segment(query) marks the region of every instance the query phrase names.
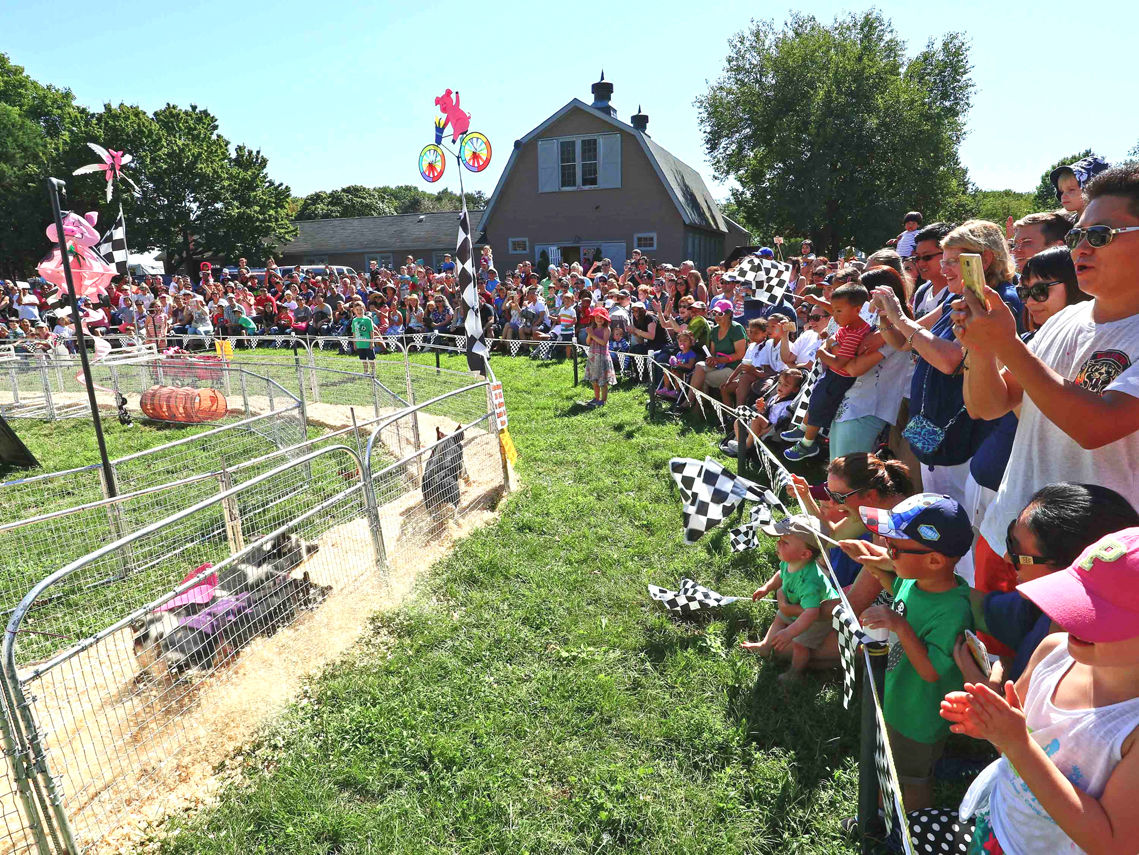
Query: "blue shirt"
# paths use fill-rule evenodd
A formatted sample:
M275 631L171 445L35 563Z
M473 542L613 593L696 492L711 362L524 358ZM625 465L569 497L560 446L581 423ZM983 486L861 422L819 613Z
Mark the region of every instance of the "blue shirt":
M829 560L838 581L844 589L853 583L862 569L862 565L854 561L838 547L832 547L828 553ZM869 542L872 538L871 533L867 532L856 539Z
M984 598L983 609L986 624L990 635L1013 649L1015 654L1006 679L1016 680L1023 673L1033 653L1044 637L1048 635L1051 627L1051 619L1034 604L1015 591L990 593Z

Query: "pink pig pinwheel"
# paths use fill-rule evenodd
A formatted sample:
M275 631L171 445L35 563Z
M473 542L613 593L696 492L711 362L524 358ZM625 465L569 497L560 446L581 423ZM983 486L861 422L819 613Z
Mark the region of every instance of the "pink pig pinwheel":
M131 163L133 159L132 155L122 151L108 150L97 144L90 142L86 144L102 159L103 163L91 164L79 168L74 171L72 175L80 175L92 173L103 170L106 180L106 201L111 202L113 182L117 179L125 180L133 188L135 195L140 195L140 191L137 185L127 176L122 171L122 167Z

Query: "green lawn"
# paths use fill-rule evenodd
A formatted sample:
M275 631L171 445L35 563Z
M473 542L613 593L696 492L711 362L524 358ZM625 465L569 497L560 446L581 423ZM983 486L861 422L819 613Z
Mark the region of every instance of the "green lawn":
M715 435L693 424L648 420L641 387L615 390L606 408L591 413L574 403L591 397L584 387L572 388L570 365L499 359L524 488L505 503L499 520L463 541L453 554L427 572L404 607L378 617L353 655L313 680L302 698L245 753L246 782L227 788L216 808L172 822L165 853L407 853L444 852L833 853L857 851L839 835L839 820L855 811L858 713L842 711L838 677L814 678L784 694L774 679L782 669L737 652L737 641L764 628L773 606L744 601L726 608L716 621L700 625L673 621L648 601L646 583L671 584L688 575L726 594L747 595L772 572L772 550L733 556L724 525L693 546L682 543L679 502L666 467L669 457L710 454Z

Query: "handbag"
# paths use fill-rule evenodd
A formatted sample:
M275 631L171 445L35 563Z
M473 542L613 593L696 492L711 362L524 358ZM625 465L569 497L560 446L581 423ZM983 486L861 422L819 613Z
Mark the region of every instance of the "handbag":
M943 427L937 425L920 413L913 417L902 432L902 436L906 439L914 450L924 455L931 455L939 449L945 438L947 431L965 411L963 406L960 411Z

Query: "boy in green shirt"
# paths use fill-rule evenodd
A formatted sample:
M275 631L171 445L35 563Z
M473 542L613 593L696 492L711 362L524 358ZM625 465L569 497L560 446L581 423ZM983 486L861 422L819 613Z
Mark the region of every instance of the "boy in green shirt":
M353 306L352 310L351 331L354 341L354 346L358 357L367 367L367 373L375 375L375 351L374 347L375 335L375 325L371 318L366 315L362 302Z
M808 664L812 650L817 650L832 630L829 620L822 615L822 604L839 596L830 581L817 565L819 545L809 532L818 528L818 519L805 515L795 515L759 527L767 534L777 538L777 554L780 560L778 572L752 595L753 600L763 599L773 592L778 592L778 611L762 642L742 642L741 648L767 656L773 653L791 656L791 668L779 677L780 682L789 682L799 679Z
M923 493L910 497L890 510L864 506L859 509L864 525L882 542L844 541L841 547L849 556L865 566L894 598L892 606L870 606L860 617L864 628L886 628L891 634L883 707L889 741L907 812L932 806L933 769L949 735L949 723L939 715L940 703L947 693L961 689L964 680L952 654L956 641L964 630L973 628L968 586L954 571L959 559L971 550L974 535L968 516L958 503L947 496Z

